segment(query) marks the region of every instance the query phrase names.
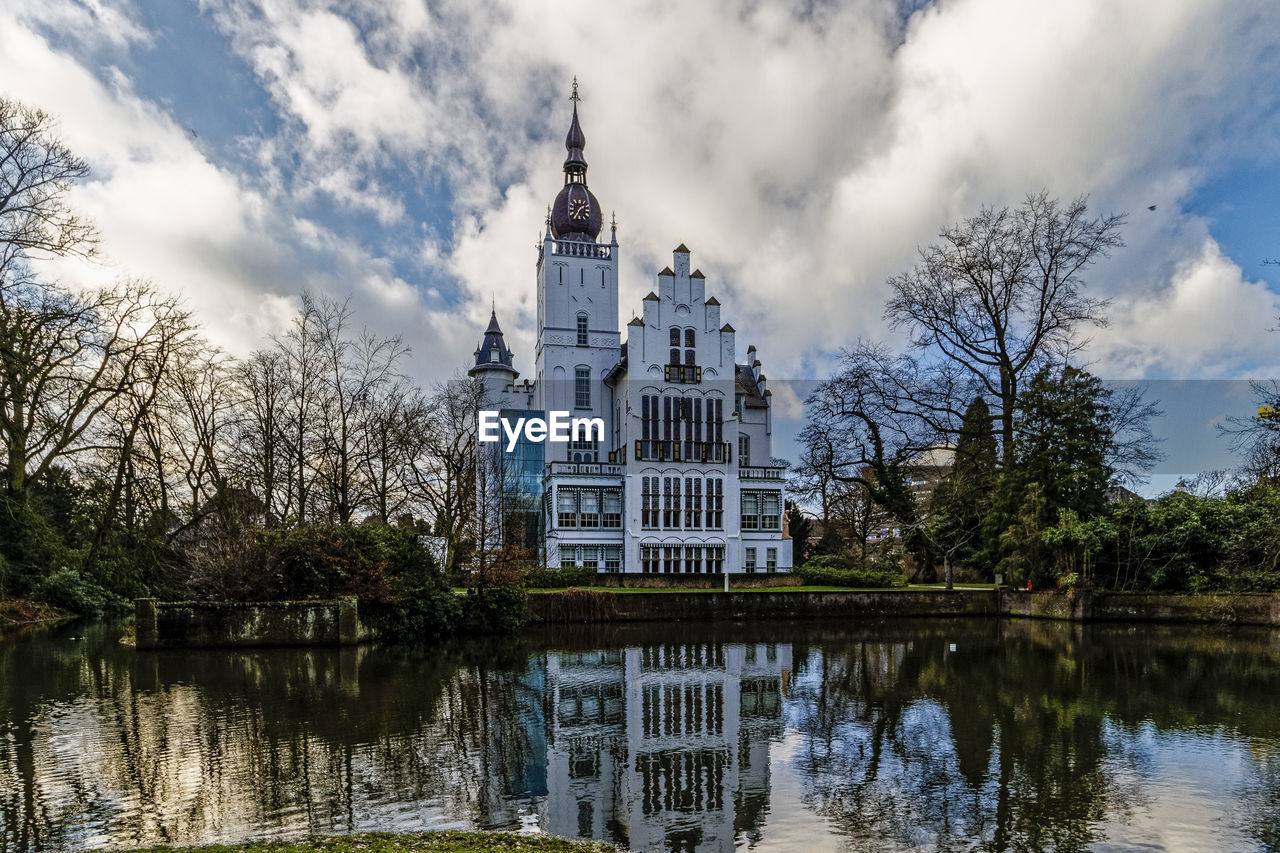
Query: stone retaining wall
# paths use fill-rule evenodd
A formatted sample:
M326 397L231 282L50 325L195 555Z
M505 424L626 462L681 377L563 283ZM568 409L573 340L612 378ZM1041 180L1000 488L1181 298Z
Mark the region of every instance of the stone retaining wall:
M912 591L893 592L841 591L819 592L656 592L615 593L593 590L575 590L570 593L531 594L528 599L530 621L534 623L556 623L594 621L671 621L733 619L837 619L850 617L921 616L998 616L996 595L989 591L958 591L951 593Z
M139 649L169 648L327 645L346 645L358 643L368 638L368 633L360 621L356 598L336 600L244 603L162 602L155 599L137 599L136 604L136 642Z
M608 588L667 589L723 589L724 574L715 573L703 574L690 574L602 573L593 578L593 586ZM751 589L755 588L800 586L805 583L800 576L786 573L730 573L729 578L731 589Z
M970 590L934 591L697 592L693 591L615 593L587 589L529 595L529 621L544 624L585 622L674 621L733 619L871 619L902 616L1004 616L1084 622L1151 621L1280 626L1280 594L1216 594L1126 593L1047 591L1043 592Z

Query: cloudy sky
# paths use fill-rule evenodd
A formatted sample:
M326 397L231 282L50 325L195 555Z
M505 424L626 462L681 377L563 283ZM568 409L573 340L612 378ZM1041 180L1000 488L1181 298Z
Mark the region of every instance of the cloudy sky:
M1016 204L1029 192L1088 196L1093 211L1126 213L1125 247L1089 273L1090 291L1113 300L1110 327L1095 334L1089 349L1093 370L1107 378L1199 380L1275 375L1280 362L1280 268L1263 263L1280 252L1280 7L1272 0L901 0L778 3L353 0L0 0L0 93L57 114L63 137L94 169L74 198L102 229L109 261L98 269L66 264L53 271L71 283L138 274L185 295L214 341L237 355L252 350L286 322L303 289L352 297L361 321L382 334L399 334L414 347L414 372L423 382L453 374L473 351L494 299L523 373L532 369L535 239L560 183L570 80L579 76L592 190L619 219L624 324L677 243L686 242L745 345L757 345L770 378L825 376L832 351L860 336L889 339L880 316L886 285L943 226L989 205Z

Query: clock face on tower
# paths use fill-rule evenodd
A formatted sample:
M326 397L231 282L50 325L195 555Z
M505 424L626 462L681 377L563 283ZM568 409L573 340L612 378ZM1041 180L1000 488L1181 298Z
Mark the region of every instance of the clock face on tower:
M590 214L590 204L588 200L580 199L575 199L570 202L569 209L570 217L574 220L580 221L588 219Z

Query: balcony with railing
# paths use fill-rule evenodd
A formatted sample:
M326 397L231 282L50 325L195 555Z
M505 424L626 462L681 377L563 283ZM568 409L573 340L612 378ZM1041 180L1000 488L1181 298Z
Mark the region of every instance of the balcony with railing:
M604 463L592 463L552 461L545 466L545 472L549 475L579 475L621 477L624 473L624 466L620 464Z
M647 462L676 462L718 464L727 463L730 459L729 444L724 442L675 441L667 440L642 440L635 441L636 460Z
M701 366L689 365L669 364L664 367L664 377L667 382L678 384L695 384L701 381L702 371Z
M785 466L743 466L738 469L739 479L746 480L764 480L779 481L784 479Z
M572 240L551 240L550 245L552 255L598 259L610 259L612 246L608 244L600 244L591 242Z

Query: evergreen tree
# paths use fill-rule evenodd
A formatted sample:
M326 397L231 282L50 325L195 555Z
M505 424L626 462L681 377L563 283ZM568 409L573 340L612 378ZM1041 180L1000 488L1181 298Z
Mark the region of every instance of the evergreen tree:
M955 449L953 468L932 492L928 509L928 537L943 556L947 587L951 587L953 566L964 565L980 568L986 565L982 540L983 523L991 503L997 477L998 446L992 428L991 413L983 397L977 396L965 411Z
M786 500L786 512L789 534L793 542L793 564L798 567L806 562L809 555L809 540L813 527L813 522L794 501Z
M1017 585L1028 580L1039 587L1054 582L1053 573L1041 558L1040 533L1058 522L1061 511L1069 510L1086 519L1105 511L1113 469L1107 461L1114 447L1110 393L1094 375L1069 365L1058 372L1042 367L1020 398L1012 463L1000 471L985 532L992 560Z

